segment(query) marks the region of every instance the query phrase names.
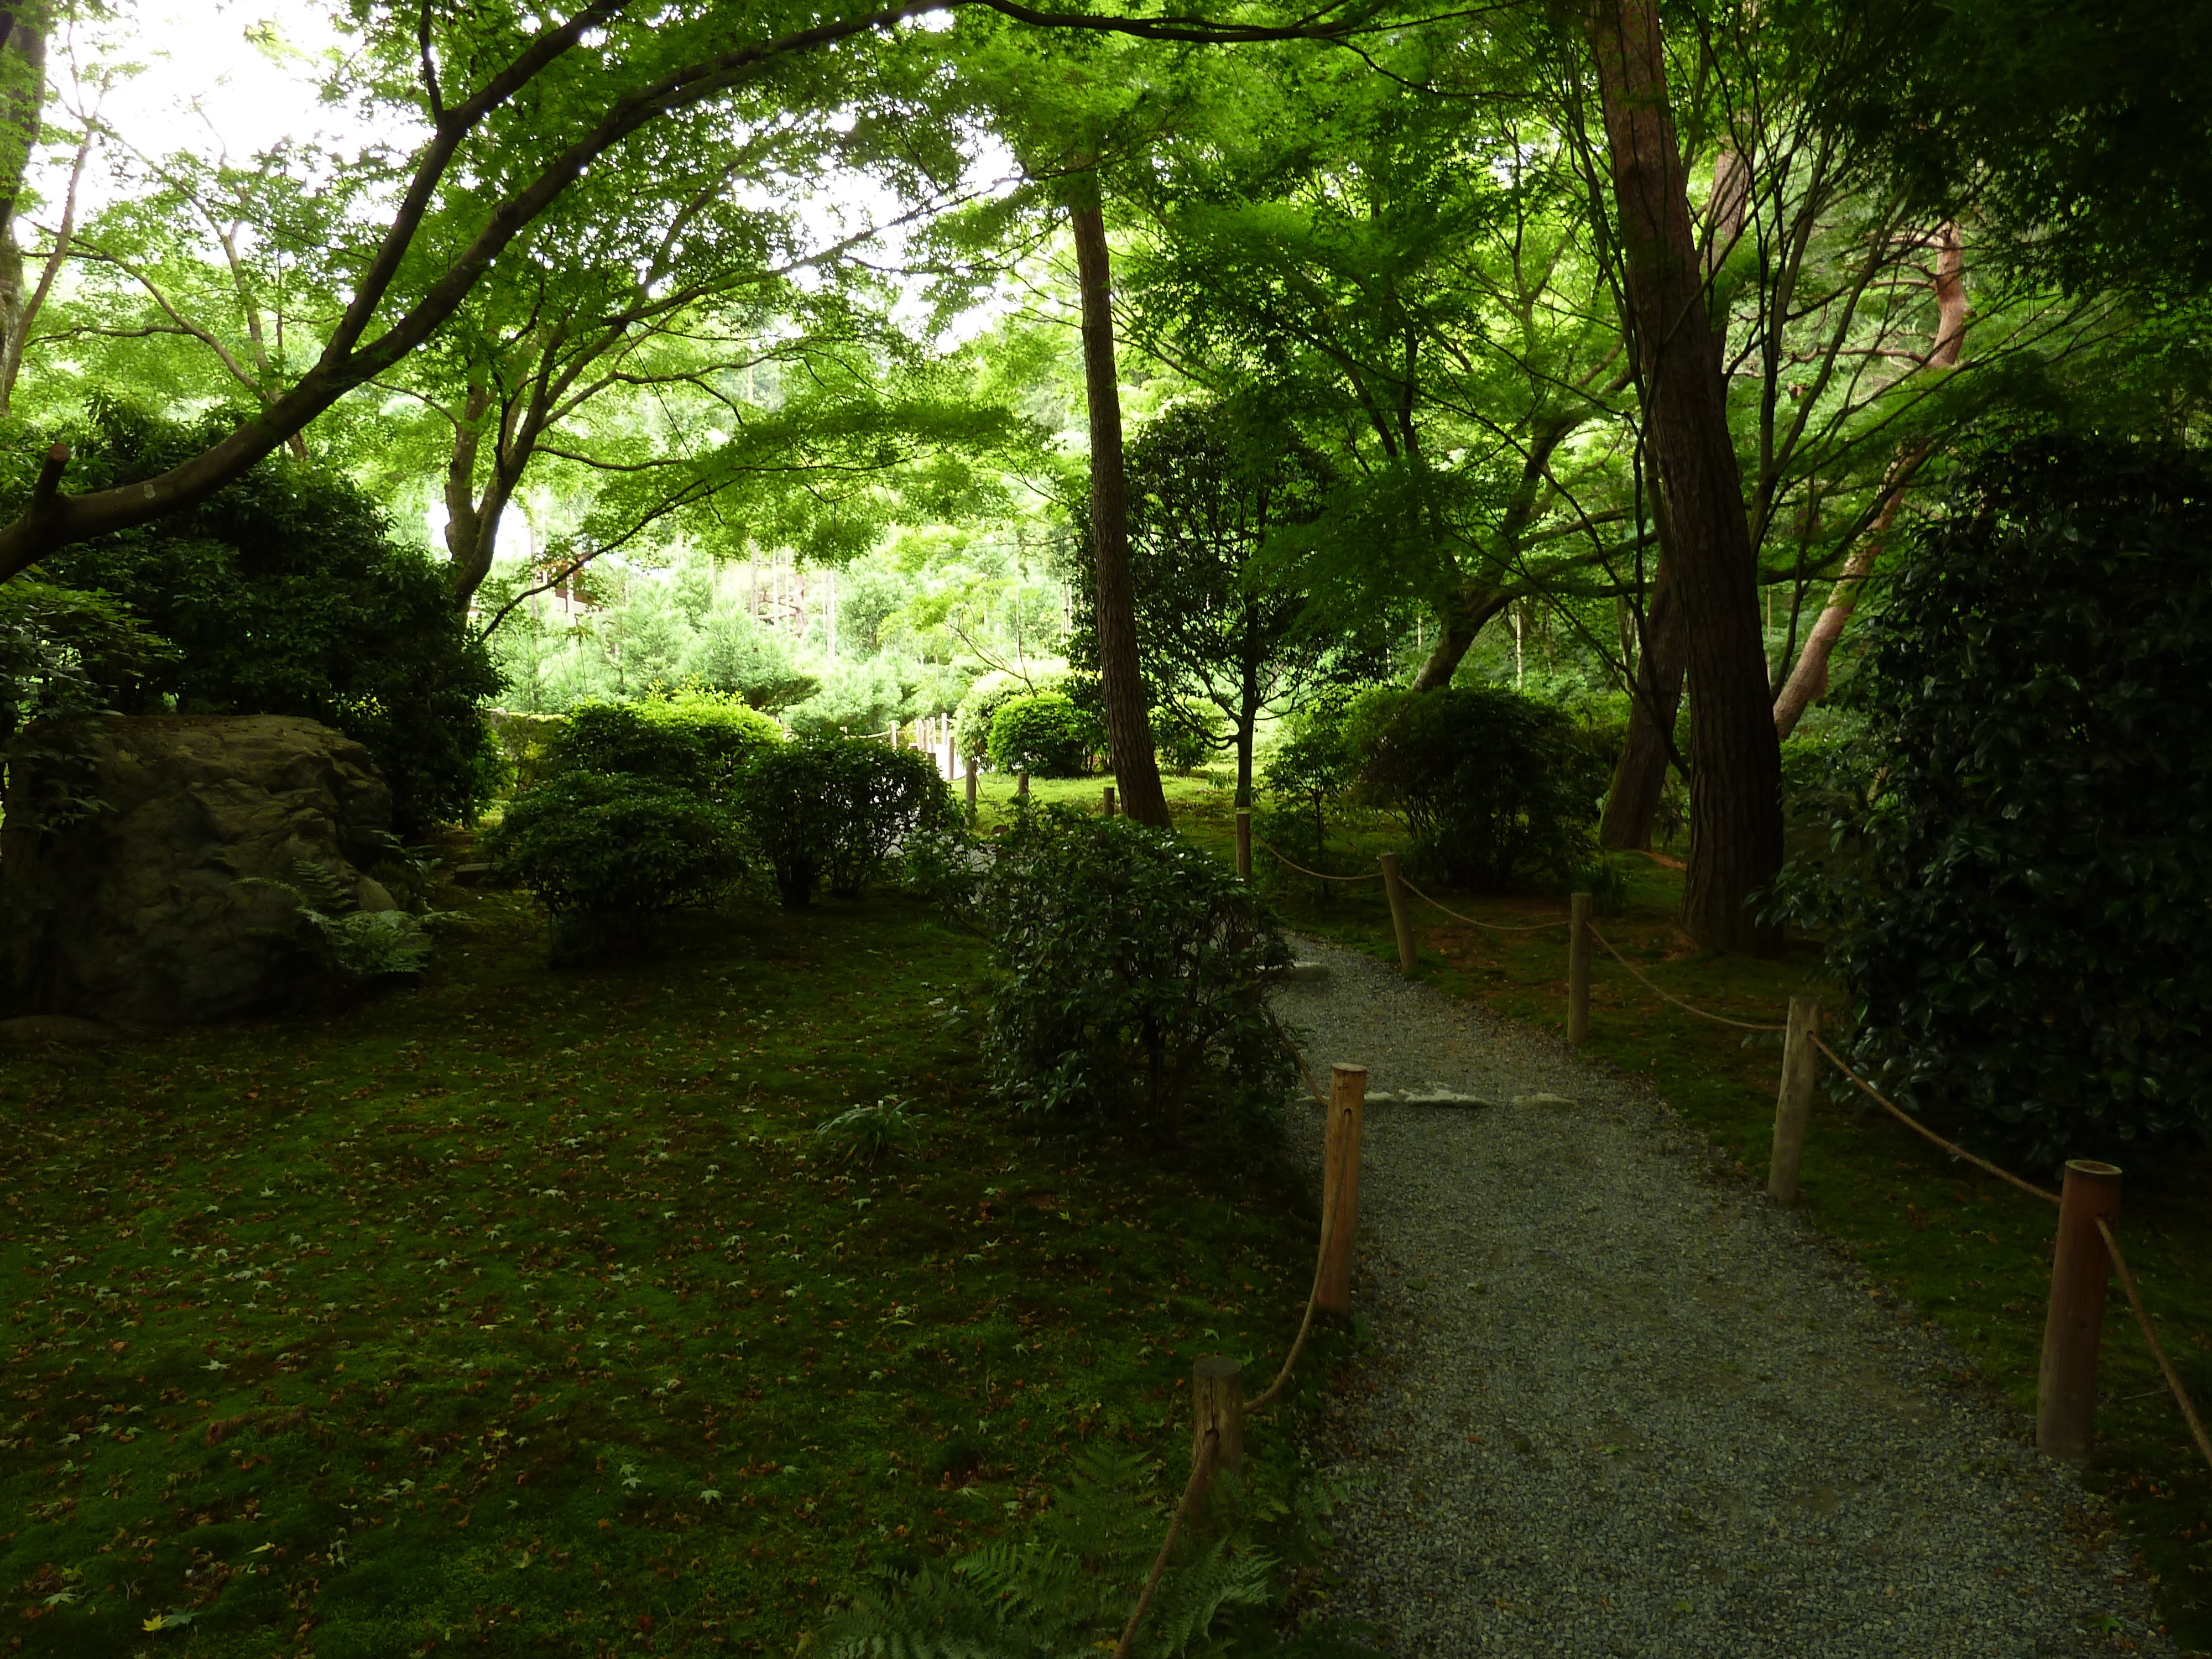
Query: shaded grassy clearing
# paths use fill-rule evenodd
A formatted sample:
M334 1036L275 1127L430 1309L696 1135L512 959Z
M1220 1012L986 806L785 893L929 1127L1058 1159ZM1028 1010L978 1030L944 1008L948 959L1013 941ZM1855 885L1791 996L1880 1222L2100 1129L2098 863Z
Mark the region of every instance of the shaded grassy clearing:
M1932 1148L1884 1115L1862 1115L1858 1097L1823 1066L1835 1090L1817 1098L1805 1165L1803 1201L1814 1224L1870 1274L1869 1295L1909 1301L1973 1359L1959 1382L1994 1387L2031 1430L2056 1212ZM2108 1498L2158 1580L2161 1615L2185 1652L2212 1653L2212 1485L2115 1283L2106 1314L2099 1446L2087 1478ZM1765 1185L1781 1042L1701 1021L1656 1001L1600 950L1594 966L1589 1054L1649 1084L1737 1161L1734 1177ZM2212 1210L2203 1200L2212 1156L2121 1158L2128 1183L2119 1234L2162 1340L2203 1408L2212 1401ZM1684 1000L1741 1019L1779 1024L1790 994L1820 995L1832 1023L1843 1004L1835 988L1820 981L1817 947L1798 942L1778 962L1698 953L1675 926L1680 873L1637 860L1626 911L1599 921L1600 930L1647 975ZM1566 988L1565 931L1515 935L1480 932L1423 907L1417 913L1425 974L1441 988L1517 1020L1562 1029ZM1380 883L1331 886L1284 875L1255 850L1255 872L1293 926L1397 961ZM1474 897L1428 887L1453 908L1500 926L1562 917L1558 896ZM1178 801L1182 830L1230 857L1234 817L1226 794ZM1345 831L1345 842L1373 852L1403 842L1394 824ZM1955 1138L1965 1126L1938 1120L1930 1126Z
M1290 1338L1310 1270L1311 1222L1299 1184L1233 1157L1045 1139L984 1101L968 1015L981 949L903 900L705 920L644 961L592 971L545 969L541 923L517 898L447 891L467 924L425 983L335 1018L195 1030L118 1049L1 1053L0 1127L11 1156L0 1228L14 1340L0 1365L0 1461L10 1651L391 1656L459 1642L493 1651L788 1651L821 1609L872 1571L910 1565L1023 1522L1089 1444L1137 1445L1161 1457L1171 1501L1188 1434L1177 1394L1199 1348L1241 1355L1264 1377ZM849 1104L890 1096L924 1116L918 1156L840 1168L813 1127ZM1255 1436L1255 1481L1294 1479L1287 1435Z

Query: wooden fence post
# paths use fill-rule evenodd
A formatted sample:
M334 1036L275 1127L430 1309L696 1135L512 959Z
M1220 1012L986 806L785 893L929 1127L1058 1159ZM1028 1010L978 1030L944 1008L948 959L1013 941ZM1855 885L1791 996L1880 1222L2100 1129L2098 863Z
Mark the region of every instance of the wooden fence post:
M1218 1354L1198 1357L1193 1366L1194 1464L1203 1453L1204 1441L1209 1431L1218 1435L1215 1469L1241 1474L1243 1467L1243 1401L1241 1364L1232 1358Z
M1580 1045L1588 1037L1592 895L1579 891L1571 896L1569 981L1566 1036L1570 1045Z
M1416 970L1418 957L1408 900L1401 878L1397 854L1388 852L1382 854L1380 862L1401 959L1401 973L1409 976Z
M1817 1071L1817 1051L1813 1042L1819 1030L1819 1005L1815 999L1792 997L1790 1001L1773 1133L1768 1191L1774 1203L1792 1205L1799 1195L1801 1170L1811 1102Z
M1331 1086L1324 1153L1322 1258L1316 1280L1316 1305L1323 1310L1347 1315L1351 1309L1350 1288L1353 1242L1356 1235L1362 1121L1367 1073L1363 1066L1336 1064L1331 1066Z
M976 815L978 800L979 769L977 757L972 752L965 757L965 803L969 816L972 821Z
M1114 785L1106 785L1103 792L1103 813L1105 817L1111 818L1116 816L1116 792Z
M1249 882L1252 875L1251 815L1249 810L1238 809L1235 815L1236 834L1236 869L1240 878Z
M2122 1172L2113 1165L2087 1160L2069 1160L2065 1166L2046 1325L2039 1381L2037 1431L2038 1448L2050 1456L2076 1462L2087 1459L2093 1439L2101 1319L2111 1270L2110 1255L2095 1224L2118 1213Z
M1025 800L1030 793L1030 775L1025 769L1018 774L1017 790L1018 797Z

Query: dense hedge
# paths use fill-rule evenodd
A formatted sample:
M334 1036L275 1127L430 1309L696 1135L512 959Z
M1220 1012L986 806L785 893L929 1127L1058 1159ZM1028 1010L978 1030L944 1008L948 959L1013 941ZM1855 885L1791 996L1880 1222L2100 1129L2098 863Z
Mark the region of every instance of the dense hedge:
M1269 978L1289 966L1290 953L1271 911L1220 860L1163 830L1050 807L1025 814L1001 840L981 888L981 915L994 949L995 992L987 1045L997 1088L1022 1105L1085 1121L1174 1133L1194 1111L1246 1121L1273 1110L1293 1081L1296 1060L1265 1000Z
M1413 834L1412 859L1473 890L1497 890L1528 878L1565 882L1588 855L1607 771L1593 743L1564 712L1500 688L1476 687L1414 692L1389 688L1364 694L1349 704L1341 743L1356 767L1360 790L1369 799L1402 813ZM1336 741L1311 732L1306 740L1320 753Z
M1042 776L1077 776L1089 771L1094 756L1106 746L1103 723L1065 693L1054 690L1014 696L1001 702L993 717L988 737L988 758L994 769L1002 773L1027 772Z
M1855 1061L1911 1103L1994 1128L2015 1152L2045 1163L2146 1143L2201 1141L2212 1126L2212 751L2203 738L2205 688L2212 683L2212 471L2197 461L2130 447L2046 438L1982 464L1899 565L1887 608L1868 629L1850 697L1868 727L1837 789L1837 834L1856 858L1829 871L1795 870L1782 889L1787 913L1834 927L1829 959L1853 998Z
M941 844L962 833L953 799L928 756L866 738L783 739L775 724L731 699L694 697L579 707L545 750L537 782L520 793L487 844L504 876L532 889L562 923L566 945L598 945L637 939L666 912L726 900L751 872L770 878L787 906L805 906L823 883L837 896L853 896L903 862L921 862L937 873L959 860Z

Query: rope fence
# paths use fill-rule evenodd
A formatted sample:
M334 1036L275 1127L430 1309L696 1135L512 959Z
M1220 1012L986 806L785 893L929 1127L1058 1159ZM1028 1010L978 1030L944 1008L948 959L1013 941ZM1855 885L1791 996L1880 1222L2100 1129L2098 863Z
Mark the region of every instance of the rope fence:
M2212 1437L2157 1334L2110 1221L2118 1208L2120 1170L2087 1159L2068 1162L2062 1191L2054 1194L1941 1136L1886 1097L1820 1036L1818 1002L1793 997L1785 1024L1749 1021L1705 1009L1658 986L1594 925L1592 896L1577 892L1564 921L1518 926L1489 923L1448 907L1404 879L1395 854L1382 854L1376 871L1358 876L1333 876L1304 868L1250 831L1249 811L1237 812L1238 873L1249 879L1253 842L1300 874L1330 882L1383 881L1405 974L1417 970L1418 954L1407 895L1462 922L1498 933L1530 933L1569 928L1568 1041L1578 1045L1588 1034L1591 939L1655 998L1697 1018L1737 1030L1785 1036L1767 1190L1778 1204L1796 1201L1819 1055L1890 1115L1939 1149L2060 1212L2039 1388L2038 1444L2046 1454L2077 1462L2087 1457L2093 1442L2097 1370L2107 1285L2117 1277L2162 1380L2208 1468L2212 1468ZM1313 1291L1282 1370L1266 1392L1240 1407L1238 1415L1272 1404L1285 1389L1317 1310L1347 1310L1350 1247L1356 1206L1359 1107L1364 1094L1364 1069L1338 1066L1328 1097L1329 1146L1325 1156L1322 1251ZM1152 1590L1150 1585L1116 1655L1126 1656ZM1323 1099L1309 1072L1304 1085L1317 1102ZM1347 1077L1357 1075L1346 1114ZM1348 1167L1339 1142L1349 1137Z
M1245 1419L1276 1403L1288 1388L1318 1311L1349 1314L1352 1245L1357 1228L1357 1200L1366 1072L1360 1065L1332 1066L1323 1164L1320 1238L1315 1274L1295 1337L1275 1377L1267 1389L1248 1401L1242 1395L1242 1365L1221 1354L1199 1356L1193 1365L1193 1459L1190 1474L1143 1588L1114 1650L1115 1659L1127 1659L1169 1565L1176 1540L1188 1528L1216 1474L1242 1473Z
M1742 1021L1698 1007L1662 988L1629 962L1611 942L1594 927L1589 927L1589 933L1626 969L1648 989L1664 1000L1699 1018L1738 1029L1764 1033L1779 1032L1786 1030L1785 1026Z
M2060 1195L2021 1178L1936 1133L1880 1093L1815 1034L1810 1041L1848 1080L1898 1120L1940 1148L2011 1185L2024 1193L2055 1206L2062 1202Z
M1256 834L1251 834L1250 841L1270 854L1286 866L1300 874L1321 880L1341 883L1357 883L1380 878L1382 873L1380 869L1357 875L1333 875L1310 869L1296 862Z
M1493 933L1535 933L1571 926L1571 918L1527 925L1506 925L1490 923L1455 910L1428 895L1401 876L1401 879L1408 890L1437 909L1458 921Z

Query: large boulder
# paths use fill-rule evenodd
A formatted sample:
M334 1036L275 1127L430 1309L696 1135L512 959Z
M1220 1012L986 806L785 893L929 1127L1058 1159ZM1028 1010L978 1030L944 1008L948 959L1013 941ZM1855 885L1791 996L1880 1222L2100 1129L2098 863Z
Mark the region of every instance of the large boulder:
M297 901L283 889L245 878L297 885L303 861L323 871L367 909L391 909L390 895L361 872L392 821L391 793L361 745L305 717L259 716L107 718L90 728L88 794L100 806L72 824L48 830L28 813L12 813L0 836L0 963L15 1008L103 1019L157 1023L198 1021L276 1011L325 994L333 981L303 947Z

